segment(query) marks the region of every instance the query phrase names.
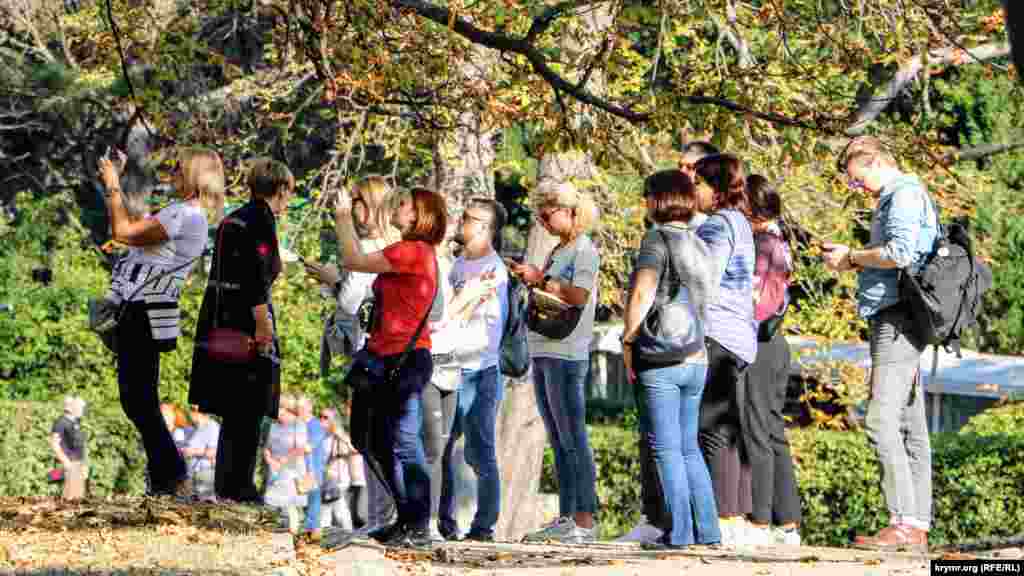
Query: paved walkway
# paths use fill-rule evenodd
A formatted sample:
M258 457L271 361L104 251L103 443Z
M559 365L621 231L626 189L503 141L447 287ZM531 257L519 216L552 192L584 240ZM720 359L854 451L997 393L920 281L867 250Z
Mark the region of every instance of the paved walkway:
M413 574L434 576L477 575L510 576L624 576L658 574L765 576L772 575L858 576L929 575L929 557L923 554L907 553L883 553L850 549L776 546L725 550L700 549L666 552L644 551L634 544L600 543L583 546L550 544L543 545L507 543L447 543L437 546L430 552L408 552L389 550L370 542L358 541L320 558L321 564L333 565L335 574L375 576Z

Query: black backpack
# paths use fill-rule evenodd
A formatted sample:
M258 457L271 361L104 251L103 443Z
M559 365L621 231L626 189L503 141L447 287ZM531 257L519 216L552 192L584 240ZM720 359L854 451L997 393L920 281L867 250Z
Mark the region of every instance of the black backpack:
M507 286L507 311L500 349L500 371L503 375L515 378L521 378L527 373L530 362L527 340L527 317L528 291L523 283L517 277L510 275Z
M901 272L900 286L901 298L909 304L917 335L924 345L942 346L947 350L960 354L960 338L963 331L975 324L982 305L982 294L992 286L992 272L986 264L975 259L969 231L969 224L966 218L958 218L945 226L941 225L932 251L916 274L910 272L906 269Z

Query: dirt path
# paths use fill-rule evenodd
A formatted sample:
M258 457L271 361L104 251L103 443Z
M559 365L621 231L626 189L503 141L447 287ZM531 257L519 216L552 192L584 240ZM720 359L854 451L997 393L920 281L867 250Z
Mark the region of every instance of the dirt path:
M345 547L330 549L300 540L278 530L275 513L262 508L179 503L166 499L123 499L67 504L51 499L0 499L0 575L63 576L130 574L161 576L192 574L276 576L453 576L457 575L520 576L625 576L659 574L766 576L929 575L929 556L907 553L878 553L848 549L768 547L728 550L694 550L676 553L647 552L632 544L598 543L589 546L451 543L442 544L427 552L387 549L367 541L356 541ZM1020 558L1019 550L982 554Z

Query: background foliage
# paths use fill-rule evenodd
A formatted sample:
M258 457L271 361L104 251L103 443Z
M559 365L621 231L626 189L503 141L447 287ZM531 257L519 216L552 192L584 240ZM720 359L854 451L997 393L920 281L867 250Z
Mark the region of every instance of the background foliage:
M972 418L959 432L931 435L933 465L934 517L929 541L933 546L992 537L1008 537L1024 532L1024 496L1019 489L1024 481L1024 438L1018 433L1024 423L1024 402L997 407ZM801 532L805 545L846 546L855 534L872 534L888 524L888 515L880 485L880 470L874 453L863 433L800 428L787 431L793 453L802 508ZM614 537L631 529L640 518L640 468L636 455L638 437L635 426L601 424L589 428L597 469L600 528L604 537ZM546 450L542 488L547 492L558 492L551 449Z

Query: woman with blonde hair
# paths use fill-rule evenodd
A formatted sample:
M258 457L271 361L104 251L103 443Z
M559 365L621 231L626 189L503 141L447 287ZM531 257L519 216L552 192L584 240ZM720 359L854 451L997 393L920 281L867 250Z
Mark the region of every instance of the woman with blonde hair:
M294 177L286 165L269 157L251 160L247 181L251 196L250 201L227 216L218 227L208 282L198 317L188 402L204 413L218 415L222 420L216 455L214 484L217 497L243 502L258 502L260 497L254 482L262 418L277 417L280 392L280 346L271 296L272 287L282 270L276 220L285 212L295 186ZM218 335L234 336L218 340Z
M329 319L324 340L325 352L350 356L360 349L365 341L366 327L360 322L360 310L372 295L371 286L377 275L348 269L341 270L334 264L321 265L308 262L305 267L308 274L330 289L337 303L333 318ZM400 239L390 225L393 200L401 194L393 194L391 188L382 176L370 175L357 182L351 192L353 226L364 253L375 252Z
M122 197L118 167L108 157L99 161L100 177L105 187L113 239L129 246L128 254L117 263L112 273L111 296L116 304L125 303L117 328L118 382L122 407L141 435L145 447L152 494L158 495L186 494L188 489L186 466L162 417L159 405L159 353L174 350L180 329L178 301L182 286L195 262L205 249L209 218L217 218L223 206L224 182L223 163L214 151L196 148L180 149L174 175L174 183L179 199L149 217L133 220L129 216Z
M597 223L598 210L592 198L567 182L540 184L533 198L540 224L559 241L541 269L529 264L515 265L509 270L528 284L541 289L571 306L583 307L578 324L567 337L558 340L530 330L528 338L537 404L555 454L556 471L559 479L559 518L527 537L532 540L556 540L578 543L594 541L596 532L593 517L597 507L595 467L586 427L584 386L589 366L589 352L597 300L597 280L600 258L588 234Z

